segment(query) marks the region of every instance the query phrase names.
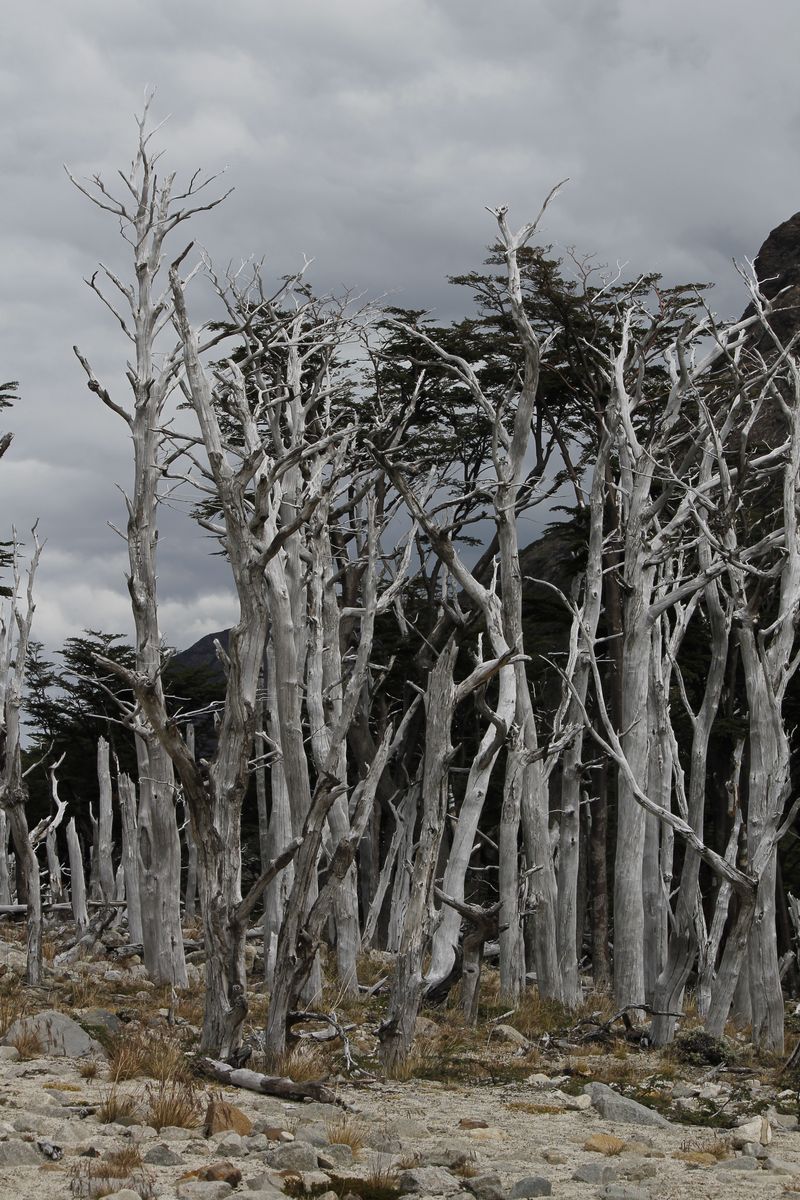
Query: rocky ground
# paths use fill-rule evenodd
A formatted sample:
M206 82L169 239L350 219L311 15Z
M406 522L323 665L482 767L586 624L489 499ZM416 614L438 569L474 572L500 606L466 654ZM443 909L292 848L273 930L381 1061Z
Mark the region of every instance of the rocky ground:
M315 1196L392 1200L404 1195L493 1200L551 1195L569 1200L629 1200L736 1195L800 1195L800 1137L796 1091L772 1064L732 1065L731 1061L680 1063L620 1042L578 1049L542 1037L535 1046L514 1024L497 1021L460 1043L453 1033L456 1014L421 1019L416 1075L405 1081L348 1078L328 1064L337 1104L291 1103L191 1077L191 1045L196 1032L190 1004L164 1007L136 970L80 963L35 996L21 987L13 947L0 948L0 1016L5 1033L0 1050L0 1200L116 1196L121 1200L219 1200L235 1193L246 1197ZM369 1019L353 1023L353 1049L369 1057ZM312 1054L294 1064L318 1068Z

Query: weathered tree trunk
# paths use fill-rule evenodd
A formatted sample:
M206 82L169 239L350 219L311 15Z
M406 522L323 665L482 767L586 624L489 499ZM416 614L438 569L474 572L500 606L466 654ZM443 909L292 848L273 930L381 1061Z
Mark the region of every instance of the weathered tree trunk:
M8 826L5 812L0 808L0 904L11 904L11 886L9 868L8 845Z
M107 901L112 900L114 895L114 871L112 857L113 846L112 839L113 818L109 744L104 738L100 736L97 747L97 768L99 788L99 797L96 852L97 856L101 898Z
M142 942L142 928L140 894L139 860L137 851L138 843L138 835L136 791L132 780L125 773L118 773L118 791L121 820L122 852L122 861L125 883L125 892L129 942L136 944Z
M184 809L186 816L184 824L184 829L187 857L187 864L186 881L184 895L184 922L191 922L195 919L197 907L197 848L192 829L188 805L184 797ZM186 725L185 738L187 751L191 757L195 758L195 731L194 726L191 722Z
M70 818L66 832L70 870L70 880L71 900L74 920L79 931L86 929L88 925L88 912L86 902L86 891L83 860L74 818Z
M449 767L452 751L450 736L456 696L453 674L457 651L455 640L451 637L431 672L425 699L426 717L424 765L422 787L422 809L410 885L410 894L392 982L387 1015L379 1030L381 1060L386 1071L390 1074L397 1070L405 1060L413 1042L414 1030L424 986L423 955L430 929L434 871L446 819Z
M500 993L504 1003L516 1006L524 992L526 971L522 921L520 910L519 835L521 815L521 791L523 784L523 747L519 731L515 728L511 733L507 750L507 757L498 841L499 877L498 883L500 900L499 925L500 967Z

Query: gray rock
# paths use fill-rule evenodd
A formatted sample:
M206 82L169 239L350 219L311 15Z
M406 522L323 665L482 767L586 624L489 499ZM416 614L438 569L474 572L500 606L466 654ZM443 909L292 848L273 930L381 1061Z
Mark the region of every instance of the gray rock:
M168 1141L191 1141L196 1135L194 1131L181 1127L166 1126L161 1129L160 1134L162 1138Z
M509 1193L511 1200L524 1200L529 1197L549 1196L552 1192L552 1187L550 1182L547 1178L539 1176L526 1176L515 1183Z
M733 1158L720 1162L719 1167L720 1170L728 1171L732 1170L739 1171L753 1171L758 1170L759 1165L758 1161L754 1156L744 1155L739 1157Z
M44 1160L32 1144L19 1140L14 1140L0 1143L0 1166L14 1167L18 1166L41 1165Z
M778 1175L794 1175L800 1173L800 1164L794 1164L768 1156L762 1163L763 1170Z
M231 1194L233 1190L230 1185L222 1181L193 1181L180 1181L176 1188L179 1200L223 1200Z
M124 1029L124 1024L117 1015L107 1009L96 1007L79 1011L78 1018L81 1025L91 1030L101 1029L113 1036L120 1034Z
M624 1163L620 1168L620 1176L626 1180L637 1182L656 1177L658 1169L655 1163L649 1161L643 1162L638 1162Z
M219 1154L226 1158L244 1157L249 1151L244 1138L239 1134L234 1131L227 1131L216 1143L216 1149Z
M352 1165L354 1157L350 1146L340 1143L332 1143L321 1149L318 1153L318 1165L324 1169L330 1169L346 1167Z
M461 1182L444 1168L436 1167L420 1167L402 1171L398 1179L398 1184L401 1194L421 1193L425 1195L446 1195L460 1190Z
M518 1030L512 1026L505 1024L501 1024L494 1027L492 1032L492 1036L519 1047L526 1048L530 1045L529 1039Z
M318 1158L316 1149L310 1145L300 1142L279 1144L268 1156L268 1161L276 1170L313 1171L318 1168Z
M328 1146L328 1137L326 1127L317 1121L300 1126L295 1133L295 1137L297 1141L301 1141L316 1147Z
M37 1014L20 1018L11 1025L3 1040L4 1044L11 1045L21 1033L34 1034L40 1042L42 1056L79 1058L91 1055L104 1055L103 1049L99 1042L89 1036L75 1020L63 1013L52 1010L43 1010Z
M671 1123L655 1111L631 1099L621 1096L603 1083L594 1082L587 1085L584 1090L591 1098L592 1104L606 1120L622 1123L665 1128L672 1128Z
M182 1163L182 1157L163 1142L148 1149L144 1156L144 1163L157 1166L173 1166Z
M579 1166L573 1174L571 1179L581 1182L593 1184L604 1184L616 1181L618 1177L618 1173L615 1167L601 1161L590 1161Z
M283 1195L282 1191L271 1174L263 1173L251 1179L246 1182L246 1187L254 1192L265 1196L270 1195Z
M129 1188L125 1188L111 1193L107 1193L107 1200L141 1200L141 1195L139 1192Z
M465 1186L477 1200L504 1200L505 1191L499 1175L494 1172L488 1172L465 1180Z
M611 1183L603 1188L599 1195L604 1200L650 1200L648 1193L643 1189L622 1184L616 1183Z

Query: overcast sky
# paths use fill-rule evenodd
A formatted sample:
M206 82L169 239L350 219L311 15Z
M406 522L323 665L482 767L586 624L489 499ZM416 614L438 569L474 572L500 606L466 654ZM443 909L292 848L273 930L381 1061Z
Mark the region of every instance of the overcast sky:
M19 378L23 399L0 423L15 430L15 442L0 466L0 538L14 523L24 531L38 515L47 544L40 571L36 635L52 647L85 627L129 631L124 546L105 523L124 520L115 481L126 484L130 474L126 428L88 392L70 347L77 342L110 386L118 389L127 350L111 319L81 281L100 259L116 259L118 238L112 219L94 209L70 187L61 163L81 175L112 172L131 161L134 121L146 84L156 85L155 116L171 118L159 137L169 165L181 172L227 167L226 183L237 189L222 208L198 221L193 231L218 264L262 254L277 275L314 256L313 281L321 291L346 285L448 317L460 314L466 298L446 285L446 275L479 266L493 230L484 206L509 203L516 224L534 215L551 184L567 175L571 181L548 214L542 237L560 250L573 245L607 263L663 272L668 281L714 280L716 312L728 318L744 308L731 260L754 256L768 231L800 208L800 89L797 60L800 8L796 0L661 0L233 0L223 5L201 0L31 0L3 7L0 263L0 379ZM180 648L230 621L233 610L221 562L210 559L182 515L168 514L159 555L163 633Z

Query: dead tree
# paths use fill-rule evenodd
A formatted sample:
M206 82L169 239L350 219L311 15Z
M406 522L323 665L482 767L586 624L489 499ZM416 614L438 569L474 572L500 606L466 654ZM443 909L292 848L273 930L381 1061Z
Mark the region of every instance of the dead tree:
M134 476L131 494L125 497L128 518L126 531L118 531L128 547L129 571L128 583L135 628L136 671L150 687L157 708L164 709L156 577L158 488L164 473L163 409L183 367L180 346L161 351L161 335L170 328L172 305L160 275L165 242L171 233L196 214L216 207L220 198L203 203L199 192L211 182L195 173L184 192L176 192L174 175L158 176L147 127L150 98L140 119L137 151L129 173L121 175L121 195L114 194L99 175L84 183L69 175L78 190L98 208L114 217L133 250L134 279L128 283L104 265L87 282L110 310L131 345L133 355L126 374L134 397L130 409L113 397L97 379L89 361L75 348L90 390L127 425L133 444ZM185 987L187 982L180 919L180 845L176 819L173 763L163 743L148 722L141 722L136 732L139 785L138 825L144 960L153 981ZM97 280L102 275L117 299L110 299Z
M26 977L29 984L37 985L41 982L42 952L41 895L38 863L29 831L25 809L27 790L21 763L20 711L22 703L29 643L34 613L34 581L42 548L34 526L32 533L33 551L28 565L26 586L23 593L17 538L13 534L13 584L8 611L0 612L0 805L5 815L14 845L22 891L16 899L27 906L27 960Z
M500 933L499 917L501 901L489 907L460 903L436 888L434 892L443 904L455 908L466 925L463 940L463 956L461 1001L465 1019L470 1026L477 1024L481 970L484 948L487 941L496 940Z

